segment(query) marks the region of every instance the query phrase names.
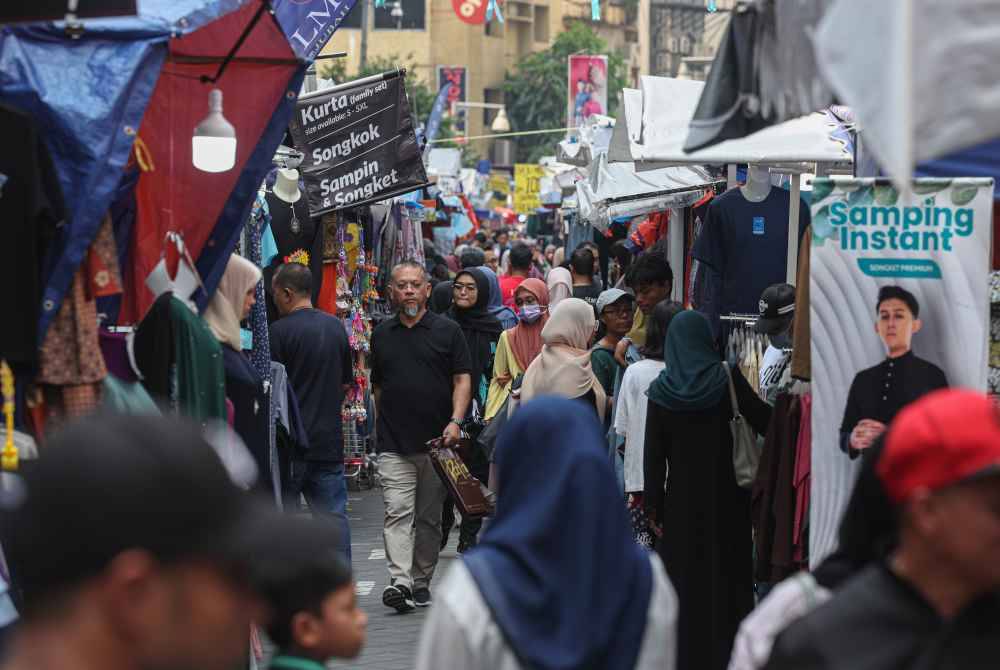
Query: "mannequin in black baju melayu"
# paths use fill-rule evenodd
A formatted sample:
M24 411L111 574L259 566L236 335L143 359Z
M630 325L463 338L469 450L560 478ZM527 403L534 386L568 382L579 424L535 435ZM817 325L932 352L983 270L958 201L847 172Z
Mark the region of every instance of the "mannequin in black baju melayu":
M312 219L306 196L299 188L299 171L292 169L279 169L274 186L266 194L271 221L271 228L279 253L266 270L264 278L267 295L268 321L272 322L279 318L270 295L270 283L274 270L284 262L284 258L299 250L309 253L309 265L313 278L313 303L319 299L322 281L323 243L323 227L319 218Z

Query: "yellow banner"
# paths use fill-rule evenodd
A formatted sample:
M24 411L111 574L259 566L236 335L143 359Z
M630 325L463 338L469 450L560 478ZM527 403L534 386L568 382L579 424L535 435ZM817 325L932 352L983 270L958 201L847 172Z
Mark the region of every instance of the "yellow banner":
M541 205L540 198L540 180L544 175L544 168L536 164L515 164L514 169L515 182L514 209L520 214L531 214Z

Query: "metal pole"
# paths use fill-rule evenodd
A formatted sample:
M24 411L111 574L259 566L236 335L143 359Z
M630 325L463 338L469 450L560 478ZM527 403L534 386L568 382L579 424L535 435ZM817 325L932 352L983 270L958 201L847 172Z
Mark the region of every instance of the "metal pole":
M369 26L369 5L372 0L361 0L362 8L362 13L361 22L362 26L359 65L359 69L362 70L366 67L367 59L367 53Z

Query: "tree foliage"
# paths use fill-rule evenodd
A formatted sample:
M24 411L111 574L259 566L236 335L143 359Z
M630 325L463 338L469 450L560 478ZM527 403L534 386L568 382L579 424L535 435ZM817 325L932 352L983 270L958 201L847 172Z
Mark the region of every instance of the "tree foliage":
M626 62L621 54L609 51L606 42L594 32L586 22L578 21L560 34L549 49L527 55L518 62L513 72L508 72L504 83L505 103L512 129L516 131L560 128L566 126L567 100L567 78L568 56L575 54L608 54L608 99L609 113L613 114L618 104L618 92L626 86ZM517 157L520 162L536 162L541 156L553 154L555 142L562 137L554 133L517 138Z

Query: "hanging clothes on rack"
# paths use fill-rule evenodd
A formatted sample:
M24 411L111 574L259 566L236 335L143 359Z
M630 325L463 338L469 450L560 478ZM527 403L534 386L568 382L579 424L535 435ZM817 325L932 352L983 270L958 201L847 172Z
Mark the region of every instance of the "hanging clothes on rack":
M158 296L150 309L136 328L133 348L137 367L142 376L142 383L150 395L174 411L200 422L216 419L226 421L225 378L221 345L198 314L189 297L201 286L201 280L180 235L169 233L165 236L163 257L144 282ZM172 278L167 269L166 252L171 246L179 255L176 274Z
M121 292L121 282L111 220L106 216L83 262L76 273L69 291L47 332L40 350L40 370L36 380L44 389L49 418L74 417L96 410L101 398L102 382L108 373L99 343L96 298Z
M793 484L795 491L795 509L793 531L793 562L799 565L809 565L809 516L811 473L811 427L812 399L811 392L807 392L800 397L801 417L798 439L796 445L796 452Z
M793 558L793 534L796 506L794 482L796 449L801 422L801 407L798 396L784 394L778 397L760 460L757 477L753 486L751 507L756 546L754 577L757 582L774 583L781 581L799 569Z
M250 313L249 321L252 338L252 347L250 351L250 361L263 379L269 378L271 360L268 333L268 324L264 281L259 281L255 287L255 301ZM245 226L245 233L247 241L246 257L259 268L262 267L262 237L264 230L270 226L270 216L266 198L259 193L251 209L251 214Z

